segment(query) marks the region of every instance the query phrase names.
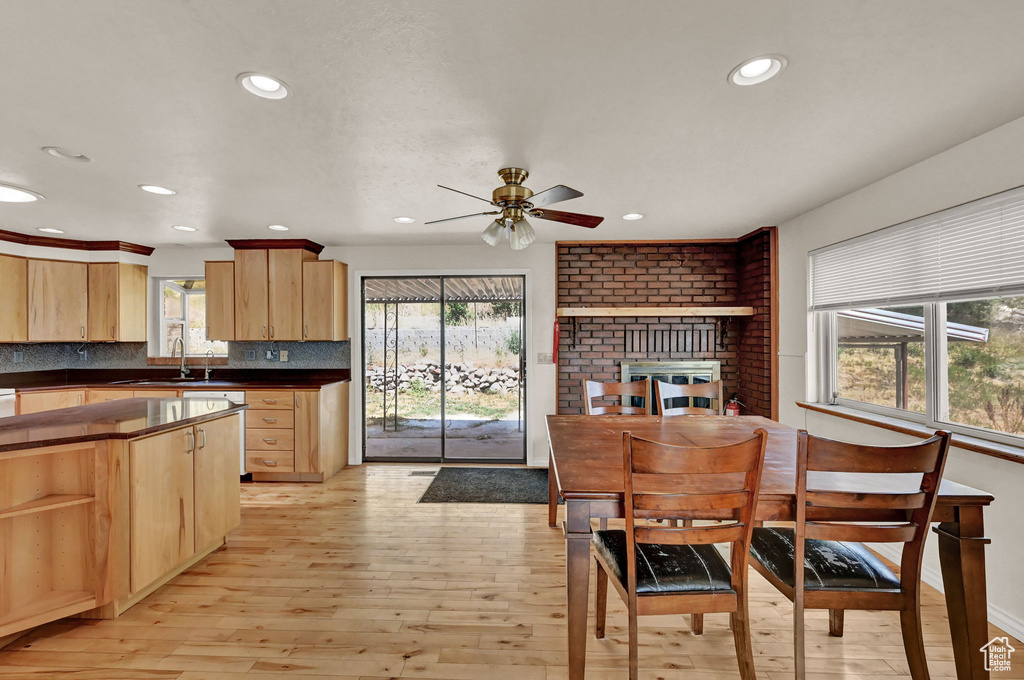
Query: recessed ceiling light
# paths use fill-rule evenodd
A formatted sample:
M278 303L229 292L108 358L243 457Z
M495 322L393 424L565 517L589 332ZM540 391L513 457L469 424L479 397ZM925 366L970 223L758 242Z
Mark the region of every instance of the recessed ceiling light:
M92 159L82 154L78 154L59 147L49 146L47 147L42 147L42 150L52 156L59 159L72 162L90 162Z
M172 225L172 228L179 231L188 232L194 232L198 230L193 227L184 225Z
M37 228L38 231L46 233L62 234L65 233L64 231L59 229L47 227Z
M727 79L736 85L747 86L761 83L773 77L786 67L787 63L786 58L780 55L762 55L745 61L732 70Z
M147 185L138 185L140 189L147 192L160 195L172 195L176 194L176 191L163 187L155 185Z
M637 220L642 219L645 215L638 213L628 213L630 214L623 215L623 219L628 220Z
M415 222L415 218L404 216L398 216L393 218L393 221L397 223L406 224Z
M278 79L267 75L253 72L246 72L238 75L236 79L241 84L244 89L253 94L260 97L270 99L282 99L289 95L289 90L286 84Z
M282 225L269 225L268 228L269 229L277 231L287 231L290 229L286 226Z
M45 198L42 195L30 190L6 184L0 184L0 202L21 203L33 202Z

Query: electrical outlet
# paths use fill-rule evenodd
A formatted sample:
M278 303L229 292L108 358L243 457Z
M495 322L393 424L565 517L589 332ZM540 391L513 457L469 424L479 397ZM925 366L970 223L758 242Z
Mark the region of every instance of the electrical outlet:
M272 350L267 350L266 353L266 359L271 361L274 360L274 351Z
M553 364L553 353L538 353L537 357L538 363L543 364Z
M252 361L256 360L256 350L252 349L244 350L244 360L248 361Z
M24 350L15 350L13 353L13 363L24 363Z
M88 361L88 350L82 349L78 350L79 358L80 361Z
M279 361L284 362L289 362L289 350L279 350Z

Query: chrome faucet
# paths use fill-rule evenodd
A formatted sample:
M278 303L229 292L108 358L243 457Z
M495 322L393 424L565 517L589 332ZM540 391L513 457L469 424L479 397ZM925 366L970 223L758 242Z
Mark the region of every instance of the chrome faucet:
M171 358L175 358L175 353L180 344L181 349L180 378L185 379L190 372L185 363L185 345L182 337L176 337L172 346Z
M208 349L206 352L206 365L204 379L205 381L209 381L211 372L210 361L213 357L214 353L212 349Z

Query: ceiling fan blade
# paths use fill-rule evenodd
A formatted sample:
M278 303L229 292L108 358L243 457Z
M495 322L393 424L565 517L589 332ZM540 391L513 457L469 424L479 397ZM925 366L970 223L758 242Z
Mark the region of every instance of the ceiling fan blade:
M604 219L603 217L559 211L543 209L529 212L530 216L553 221L560 222L587 228L594 228L600 224Z
M484 212L437 220L425 222L424 224L427 225L457 220L474 217L486 215L498 215L502 211L491 211L489 212Z
M437 185L438 187L477 199L485 202L491 205L497 205L490 200L470 194L448 187L441 185Z
M528 201L536 207L540 207L580 197L584 195L583 193L564 185L557 185L533 195Z

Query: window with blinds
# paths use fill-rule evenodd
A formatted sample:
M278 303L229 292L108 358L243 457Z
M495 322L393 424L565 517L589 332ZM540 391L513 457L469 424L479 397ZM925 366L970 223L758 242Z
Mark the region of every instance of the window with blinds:
M1024 294L1024 186L819 249L811 253L811 309L830 310L971 299Z
M854 408L885 413L1018 446L1024 446L1024 186L813 251L811 255L810 304L817 318L821 373L821 400Z

